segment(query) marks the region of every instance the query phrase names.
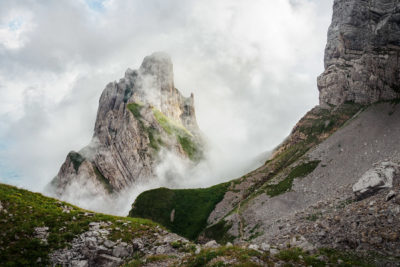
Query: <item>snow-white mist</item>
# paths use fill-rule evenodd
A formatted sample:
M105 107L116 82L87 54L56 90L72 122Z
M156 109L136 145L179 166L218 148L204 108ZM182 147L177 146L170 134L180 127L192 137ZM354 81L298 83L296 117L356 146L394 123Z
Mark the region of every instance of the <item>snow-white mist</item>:
M206 161L187 173L199 171L197 175L185 175L178 187L206 186L239 177L246 171L249 162L263 152L271 150L286 137L297 120L319 101L315 78L323 71L323 55L327 31L331 17L333 0L297 0L255 1L235 0L205 1L151 0L145 1L99 0L99 8L94 9L84 1L27 1L1 0L0 7L0 181L40 192L56 174L69 151L78 151L91 141L99 97L106 83L120 78L127 68L137 68L145 56L157 51L166 51L174 62L175 86L186 96L194 92L196 113L200 128L209 139L210 151ZM186 173L185 168L171 161L173 166ZM133 196L146 188L136 190L127 194ZM150 187L169 185L165 181ZM124 199L130 205L134 197Z

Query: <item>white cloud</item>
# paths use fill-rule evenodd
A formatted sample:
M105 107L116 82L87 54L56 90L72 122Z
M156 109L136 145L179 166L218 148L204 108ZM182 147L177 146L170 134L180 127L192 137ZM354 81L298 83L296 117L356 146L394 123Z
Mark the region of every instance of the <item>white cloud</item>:
M22 47L28 42L27 33L33 30L34 26L32 22L32 14L29 10L16 8L18 9L11 9L6 16L0 18L0 48L2 45L5 49L14 50L20 49Z
M92 134L99 96L107 83L122 77L126 68L138 68L144 56L160 50L168 52L173 59L176 85L185 95L194 92L199 125L215 149L221 151L220 166L212 166L220 177L216 182L235 177L241 171L234 167L277 145L289 132L294 123L309 109L318 103L316 77L323 69L323 51L331 14L332 0L287 0L265 1L225 0L183 1L173 0L125 1L119 0L97 1L90 0L74 1L24 1L2 0L0 4L0 126L0 143L8 143L0 155L8 164L8 169L18 171L20 178L17 182L31 189L40 190L57 172L69 150L78 150L88 143Z

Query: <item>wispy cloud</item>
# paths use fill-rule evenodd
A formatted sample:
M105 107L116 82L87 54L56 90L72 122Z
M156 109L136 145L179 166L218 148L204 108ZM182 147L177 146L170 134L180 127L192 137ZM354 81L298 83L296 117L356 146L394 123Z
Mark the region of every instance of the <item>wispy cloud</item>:
M143 57L155 51L165 51L170 54L174 62L175 84L186 96L194 92L198 123L214 148L223 152L225 165L214 166L220 178L216 182L231 178L240 172L233 167L277 145L289 132L291 128L301 115L318 102L316 80L323 67L323 53L333 0L307 0L247 1L243 0L199 1L158 0L136 1L109 0L55 1L1 0L0 5L0 129L0 140L9 144L1 153L8 166L2 170L14 170L20 177L19 182L29 188L39 190L56 174L69 150L78 150L89 143L92 134L99 96L107 83L122 77L126 69L139 67Z

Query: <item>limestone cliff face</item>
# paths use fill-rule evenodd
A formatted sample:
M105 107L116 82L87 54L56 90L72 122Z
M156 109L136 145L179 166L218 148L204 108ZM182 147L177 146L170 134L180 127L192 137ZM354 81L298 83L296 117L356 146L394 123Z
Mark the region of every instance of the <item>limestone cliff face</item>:
M365 104L376 102L380 100L390 100L400 97L400 4L400 0L334 0L333 17L328 34L328 41L325 52L325 71L318 79L318 85L320 92L320 104L338 105L346 101L352 101Z
M193 95L186 98L174 87L173 72L173 67L170 57L163 53L155 53L145 58L139 70L127 70L124 77L118 82L109 83L104 90L100 98L93 138L90 144L77 153L70 152L52 184L58 195L63 195L73 185L85 188L91 194L105 194L121 191L136 182L154 177L154 169L158 161L158 153L163 147L195 162L201 158L201 139L195 116Z

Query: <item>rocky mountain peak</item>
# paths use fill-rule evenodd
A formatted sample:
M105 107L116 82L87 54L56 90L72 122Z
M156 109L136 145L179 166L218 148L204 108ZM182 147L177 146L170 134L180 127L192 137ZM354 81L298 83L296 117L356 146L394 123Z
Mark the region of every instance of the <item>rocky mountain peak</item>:
M154 170L159 162L158 153L161 149L165 149L196 162L201 158L202 144L201 135L196 121L193 94L189 97L185 97L174 87L173 72L173 66L171 58L165 53L158 52L144 58L143 62L138 70L127 69L124 77L117 82L108 83L100 98L93 138L90 144L78 152L69 153L66 160L52 184L58 196L69 195L77 188L83 188L88 189L88 195L106 194L118 192L129 187L137 182L155 178Z
M392 100L400 97L400 65L399 61L400 49L400 2L396 0L334 0L332 23L328 32L328 40L325 52L325 71L318 79L318 85L320 92L320 104L338 105L344 102L349 101L366 104L372 103L382 100Z
M173 87L173 66L172 61L169 55L163 52L157 52L145 57L140 67L141 74L156 76L161 84L161 88L169 88Z

